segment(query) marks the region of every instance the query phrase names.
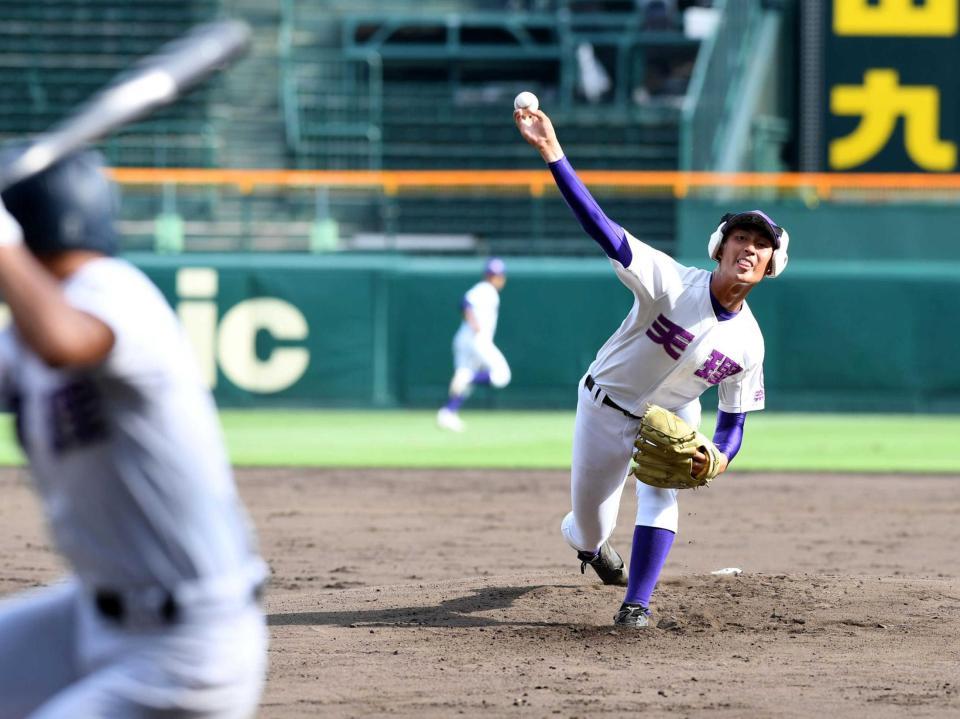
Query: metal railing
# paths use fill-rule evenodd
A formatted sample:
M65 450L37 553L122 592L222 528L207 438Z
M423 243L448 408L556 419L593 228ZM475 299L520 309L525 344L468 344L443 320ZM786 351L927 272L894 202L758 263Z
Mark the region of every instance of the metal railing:
M294 0L284 0L278 45L280 68L280 105L288 148L295 158L337 169L379 169L382 165L382 133L383 93L382 68L380 56L371 51L351 59L345 57L340 51L312 46L299 46L294 39L296 21Z
M260 187L313 188L317 187L376 188L391 196L414 189L430 188L454 192L472 188L496 188L522 191L537 197L556 185L551 173L545 170L483 169L419 170L328 170L117 167L109 169L111 177L123 186L160 186L169 184L185 186L230 186L248 193ZM701 171L623 171L585 170L578 173L585 185L617 188L621 190L655 190L676 198L686 197L691 191L715 188L773 189L788 193L799 190L811 190L818 199L828 199L838 193L854 193L858 191L908 191L921 193L960 192L960 173L766 173L762 172L728 173Z
M737 88L743 77L750 50L749 38L761 20L763 10L760 0L718 0L715 7L720 17L714 33L704 42L699 53L684 103L681 127L680 154L680 169L687 171L711 171L717 158L718 143L723 141L738 99Z
M542 170L436 170L344 171L208 169L114 168L111 173L124 189L123 227L128 249L171 251L266 251L395 250L416 252L581 254L590 251L576 222L571 218L549 172ZM676 202L682 198L712 199L722 193L752 204L756 199L797 198L813 207L822 201L868 205L893 202L954 205L960 197L960 174L905 174L646 172L583 170L580 175L609 215L627 227L643 228L644 240L669 252L677 236Z

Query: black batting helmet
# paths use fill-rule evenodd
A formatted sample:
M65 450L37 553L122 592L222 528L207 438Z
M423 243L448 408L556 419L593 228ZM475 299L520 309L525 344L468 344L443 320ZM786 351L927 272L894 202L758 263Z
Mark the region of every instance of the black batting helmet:
M35 255L42 256L70 250L91 250L111 256L118 251L118 239L112 223L119 203L116 188L103 171L104 163L102 155L95 150L84 150L71 155L45 170L3 190L2 199L7 208L23 229L25 243ZM24 148L10 148L11 153Z

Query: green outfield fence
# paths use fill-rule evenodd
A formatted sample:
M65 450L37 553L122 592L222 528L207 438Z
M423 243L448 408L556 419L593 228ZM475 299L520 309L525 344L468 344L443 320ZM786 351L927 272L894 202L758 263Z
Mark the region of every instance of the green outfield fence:
M429 407L442 403L452 368L450 342L459 322L459 298L481 275L482 258L420 258L391 255L258 255L130 256L158 284L179 313L194 341L203 371L224 406ZM905 411L944 412L960 410L960 373L955 370L960 344L951 319L960 287L960 262L798 261L781 277L763 283L749 299L765 335L768 408L781 411ZM498 341L514 370L513 383L504 391L478 395L472 406L504 408L573 408L576 385L598 349L629 310L632 298L603 259L512 258L508 264L509 282L503 294Z

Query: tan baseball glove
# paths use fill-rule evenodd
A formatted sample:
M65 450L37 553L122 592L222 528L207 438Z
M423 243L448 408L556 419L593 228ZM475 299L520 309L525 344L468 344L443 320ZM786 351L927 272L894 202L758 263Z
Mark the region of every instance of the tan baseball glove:
M720 453L712 441L675 414L657 405L650 405L642 417L635 444L633 459L636 463L631 472L638 480L655 487L662 488L689 489L706 485L720 473L722 466ZM698 449L707 456L707 463L699 475L693 476L693 458Z

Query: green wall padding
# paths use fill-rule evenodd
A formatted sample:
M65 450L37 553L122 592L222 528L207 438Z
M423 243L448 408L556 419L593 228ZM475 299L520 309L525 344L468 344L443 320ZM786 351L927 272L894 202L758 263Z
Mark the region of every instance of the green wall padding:
M200 302L215 303L216 324L201 328L201 341L219 357L215 395L223 405L398 406L440 406L452 371L451 340L459 322L459 300L480 275L483 259L432 259L385 256L142 255L130 257L159 285L174 306L199 300L177 297L176 274L183 266L213 269L218 280L216 295ZM960 347L956 316L960 294L960 262L793 261L781 277L763 282L749 298L765 336L768 409L781 410L882 411L960 411ZM570 408L576 403L576 384L606 338L615 330L631 307L632 297L603 258L569 259L510 258L496 341L513 367L513 384L498 392L478 392L468 406L510 408ZM308 358L303 371L280 390L250 390L259 381L277 381L269 366L279 350ZM287 304L277 316L271 308L239 313L252 298L273 298ZM287 332L290 313L300 315L308 328L306 338L276 338ZM230 337L223 326L241 327ZM703 404L715 406L715 392Z

